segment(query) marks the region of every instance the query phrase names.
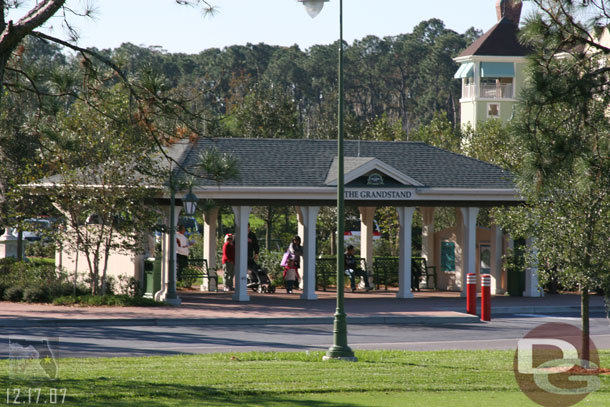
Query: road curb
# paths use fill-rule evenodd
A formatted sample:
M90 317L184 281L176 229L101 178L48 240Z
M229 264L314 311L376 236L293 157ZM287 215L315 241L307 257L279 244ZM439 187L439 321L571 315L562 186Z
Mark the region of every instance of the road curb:
M196 326L267 325L300 325L333 324L334 317L305 317L293 318L279 317L277 318L156 318L132 319L121 318L103 319L61 319L39 318L0 320L0 327L4 328L35 327L91 327L114 326ZM455 316L427 316L423 315L403 316L363 316L347 317L347 322L351 324L392 324L437 326L453 324L478 323L480 322L477 316L464 314Z
M333 324L334 317L285 317L253 318L115 318L80 319L60 318L28 318L0 319L0 328L41 327L92 327L115 326L216 326L247 325L302 325ZM451 311L459 314L452 316L420 315L422 314L395 316L347 316L347 322L351 324L419 325L432 326L443 326L455 324L481 323L479 316L466 314L461 310L438 309L437 311ZM580 306L532 306L498 307L492 308L492 317L501 315L520 314L532 314L549 315L561 313L580 313ZM605 312L605 306L593 306L589 309L591 313Z

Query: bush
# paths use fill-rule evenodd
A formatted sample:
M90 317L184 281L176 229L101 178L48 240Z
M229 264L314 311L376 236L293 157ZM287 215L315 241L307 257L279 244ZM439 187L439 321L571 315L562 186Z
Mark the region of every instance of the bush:
M27 286L23 291L23 300L30 303L37 302L50 302L50 293L48 288L43 286Z
M34 242L28 242L25 248L25 255L29 257L51 258L55 258L55 252L56 248L54 244L49 242L39 241Z
M23 287L19 286L13 286L9 287L5 290L3 298L8 301L15 302L19 302L23 300Z
M258 263L260 267L266 269L268 273L273 285L277 287L279 286L283 286L284 283L283 278L283 269L280 265L281 260L284 253L282 252L271 251L261 250L259 254L259 259Z
M53 305L65 305L70 306L74 305L93 306L163 306L167 304L158 302L151 299L140 297L131 297L127 295L108 295L102 296L83 295L79 296L64 296L53 299Z

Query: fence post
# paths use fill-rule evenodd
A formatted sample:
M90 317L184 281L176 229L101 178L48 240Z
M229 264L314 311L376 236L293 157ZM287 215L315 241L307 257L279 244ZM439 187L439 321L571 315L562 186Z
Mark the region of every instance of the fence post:
M481 277L482 281L481 282L482 290L481 288L482 293L481 298L481 321L491 321L491 274L483 274Z
M468 273L466 281L467 281L466 302L467 302L466 306L468 314L477 315L476 308L476 300L477 294L476 289L477 285L476 278L476 273Z

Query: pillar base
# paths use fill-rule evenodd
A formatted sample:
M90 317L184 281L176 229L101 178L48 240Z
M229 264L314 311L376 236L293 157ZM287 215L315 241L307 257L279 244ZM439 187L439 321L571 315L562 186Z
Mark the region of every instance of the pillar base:
M414 296L412 292L404 293L399 292L396 294L396 298L410 299L414 298Z
M182 300L178 297L174 298L165 298L164 301L170 305L175 306L180 306L182 301L180 301Z
M246 302L250 301L250 298L248 294L240 295L239 293L235 293L232 297L232 299L233 301Z
M314 294L309 294L305 292L303 292L300 297L300 299L305 300L317 300L318 298L317 294L313 293Z

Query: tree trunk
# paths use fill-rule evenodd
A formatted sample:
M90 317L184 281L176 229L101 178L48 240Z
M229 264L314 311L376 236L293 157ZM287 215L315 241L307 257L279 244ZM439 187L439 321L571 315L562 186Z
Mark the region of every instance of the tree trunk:
M581 363L583 368L589 368L590 353L589 340L590 331L589 324L589 294L587 288L581 288L581 310L582 332L582 348Z
M20 229L18 229L17 238L17 251L16 255L18 260L23 260L24 256L24 248L23 235L23 231Z

